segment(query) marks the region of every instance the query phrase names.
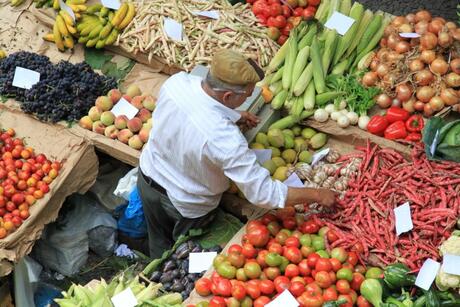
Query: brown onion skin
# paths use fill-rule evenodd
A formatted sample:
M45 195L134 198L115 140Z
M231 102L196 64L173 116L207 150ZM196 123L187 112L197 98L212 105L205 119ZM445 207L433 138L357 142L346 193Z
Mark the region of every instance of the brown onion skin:
M376 72L370 71L372 72L366 72L363 77L362 82L365 86L369 87L373 86L377 83L378 79L378 76Z
M450 88L445 88L447 89L443 89L440 94L441 99L443 100L445 104L451 106L456 104L460 102L458 94L455 90Z
M432 88L428 86L424 86L417 89L416 94L417 99L425 103L428 103L430 100L435 94L435 90Z
M377 73L379 77L383 77L389 73L389 67L385 64L382 63L377 66L376 73Z
M406 20L405 16L398 16L394 18L392 22L392 25L397 28L398 27L402 25L403 24L407 23L407 18Z
M436 35L441 31L444 25L444 23L438 19L433 19L428 25L428 31Z
M414 103L414 108L415 110L420 112L423 111L425 103L422 102L418 100Z
M402 105L403 109L404 109L410 113L414 113L415 111L415 109L414 105L416 101L417 100L413 97L407 101L403 102Z
M423 50L421 53L420 58L424 63L429 64L433 61L434 61L436 57L436 53L432 50Z
M415 32L421 35L425 34L428 30L428 26L429 22L425 21L421 21L417 23L416 22L415 28Z
M447 86L452 87L460 87L460 75L453 72L447 74L444 79Z
M438 35L438 43L441 47L446 48L450 46L453 42L453 37L447 32L440 32Z
M406 20L410 23L414 23L415 21L415 14L411 13L410 13L406 15Z
M433 115L434 111L429 103L427 103L424 105L423 112L424 116L427 117L431 117Z
M451 33L453 37L456 41L460 41L460 28L455 28L457 29L451 30Z
M395 98L394 98L391 103L391 106L400 108L402 105L401 101L399 99Z
M453 59L450 64L450 68L454 73L459 74L460 74L460 58L456 58L458 59Z
M397 53L402 54L408 52L410 49L410 44L408 42L404 41L401 41L397 43L394 49Z
M449 68L449 66L446 61L445 61L442 59L435 59L430 65L431 70L435 73L442 75L446 74Z
M371 70L374 71L375 71L379 63L379 61L378 60L374 58L371 62L370 67Z
M415 21L418 22L422 21L423 20L429 22L430 22L432 17L430 12L426 10L420 10L422 11L418 11L415 15Z
M443 109L445 104L443 100L440 96L435 96L431 98L429 103L431 107L435 112L439 111Z
M399 84L396 88L396 97L399 101L404 102L409 100L412 97L412 93L413 95L412 88L406 83L402 83L404 84Z
M446 26L448 30L453 30L457 28L456 24L454 22L448 21L450 22L446 22L445 26Z
M391 34L388 36L387 43L388 47L394 50L394 47L395 49L397 43L401 40L397 34Z
M433 49L437 46L437 42L438 40L436 35L430 32L426 32L428 33L423 34L420 39L421 46L423 49L424 50L429 50Z
M378 95L375 98L376 103L380 108L384 109L389 108L392 102L392 100L387 94L383 93Z
M415 59L409 63L409 69L413 72L419 71L423 69L424 69L425 65L420 59Z
M434 79L434 76L429 70L425 69L424 70L418 71L415 75L414 77L415 81L418 85L425 86L431 84L431 83Z

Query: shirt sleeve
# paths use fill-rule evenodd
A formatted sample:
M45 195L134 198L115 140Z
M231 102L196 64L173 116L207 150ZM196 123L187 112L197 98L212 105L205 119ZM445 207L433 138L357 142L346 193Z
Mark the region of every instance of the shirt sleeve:
M272 179L268 170L264 168L257 162L255 153L249 149L246 140L234 137L227 138L225 142L210 142L206 144L205 150L210 156L222 169L225 175L233 181L251 203L267 209L284 208L287 196L288 187L280 181Z

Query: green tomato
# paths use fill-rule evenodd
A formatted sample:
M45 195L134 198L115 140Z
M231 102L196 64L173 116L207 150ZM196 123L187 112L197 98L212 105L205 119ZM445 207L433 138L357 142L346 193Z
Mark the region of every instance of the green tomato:
M316 235L312 235L312 246L316 251L320 250L324 250L325 249L325 245L324 238Z
M217 273L221 276L228 279L232 279L235 278L236 274L236 268L229 263L227 262L222 262L217 268Z
M299 239L301 245L304 246L311 246L311 236L308 234L304 234L300 237L300 241Z
M216 270L217 268L217 267L225 261L226 261L226 256L222 254L220 254L216 256L213 261L213 266Z
M284 228L280 230L280 232L284 232L288 234L288 236L291 236L292 232L291 230Z
M208 307L209 303L210 302L204 301L202 301L198 303L197 302L196 307Z
M338 280L346 280L350 282L352 281L353 277L353 272L351 269L347 268L342 268L337 271L336 276Z
M272 267L276 267L281 265L282 261L282 259L280 255L276 253L270 252L265 257L265 261L268 266Z
M368 269L365 275L366 279L379 279L383 273L383 270L377 267L372 267Z
M330 256L329 253L325 250L320 250L315 252L322 258L328 258L329 260Z
M329 227L325 226L324 226L321 228L320 229L318 233L319 236L324 237L325 234L329 231Z
M284 273L285 269L289 263L290 263L288 259L283 256L280 256L282 260L282 261L279 267L282 273Z
M347 260L348 256L348 254L346 250L342 247L338 247L331 250L331 256L332 258L336 258L338 260L342 263L343 263Z

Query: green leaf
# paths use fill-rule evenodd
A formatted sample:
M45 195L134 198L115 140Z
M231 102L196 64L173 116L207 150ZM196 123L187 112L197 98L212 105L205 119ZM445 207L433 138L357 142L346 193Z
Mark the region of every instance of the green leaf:
M232 239L232 238L243 226L243 224L238 218L219 209L214 220L211 224L206 227L206 233L197 240L203 248L210 248L217 245L221 245L225 244Z
M0 95L0 101L1 103L5 103L8 99L6 96Z
M127 68L122 70L117 67L117 64L110 61L105 63L101 69L102 73L107 76L114 77L117 81L121 80L127 75L134 65L134 61L130 60L128 64Z
M109 62L112 58L114 56L105 54L103 50L100 50L92 48L87 48L89 49L85 49L85 60L93 69L97 70L101 70L105 63Z

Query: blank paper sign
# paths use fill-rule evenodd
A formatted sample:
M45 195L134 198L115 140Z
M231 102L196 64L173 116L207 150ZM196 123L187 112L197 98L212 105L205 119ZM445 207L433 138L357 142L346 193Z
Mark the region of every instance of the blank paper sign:
M431 259L427 259L422 266L417 276L416 280L415 285L425 290L428 290L431 286L438 272L441 264Z
M216 10L213 10L209 11L203 11L195 12L195 15L201 16L209 18L218 20L220 16L218 11Z
M409 231L413 228L413 225L411 217L410 207L408 202L406 202L406 203L394 209L395 219L396 232L398 236L402 233Z
M40 80L40 73L39 73L35 71L20 67L16 67L12 85L19 88L27 89L31 89L33 85L39 82Z
M288 187L299 188L303 188L304 186L304 185L296 173L295 172L291 174L284 182Z
M136 298L131 289L129 287L124 290L111 298L112 304L116 307L133 307L137 305L138 303Z
M299 304L292 294L287 290L284 290L278 297L269 303L264 306L269 307L297 307L300 305Z
M200 273L207 270L212 266L214 258L217 256L217 252L205 252L201 253L190 253L189 256L189 273Z
M271 149L255 149L253 150L256 156L257 161L261 164L262 164L271 159L272 151Z
M326 22L324 26L330 29L335 29L339 34L344 35L349 29L353 24L355 21L354 19L347 16L338 12L334 12L327 22Z
M114 106L111 111L115 116L116 117L121 115L125 115L129 120L135 117L139 110L126 100L122 97Z
M325 157L327 156L330 150L329 148L325 148L325 149L319 151L314 154L313 153L311 165L313 166Z
M442 270L446 273L456 275L460 275L460 256L448 254L444 254L443 259Z
M60 8L67 12L71 17L75 23L75 15L72 9L66 4L65 3L63 0L59 0L59 2Z
M400 35L400 36L404 38L418 38L421 36L418 33L404 32L398 34Z
M121 4L119 0L101 0L101 2L103 6L111 9L118 10L120 8Z
M164 26L163 24L166 33L170 38L176 41L182 41L182 24L170 18L165 18L164 21Z

